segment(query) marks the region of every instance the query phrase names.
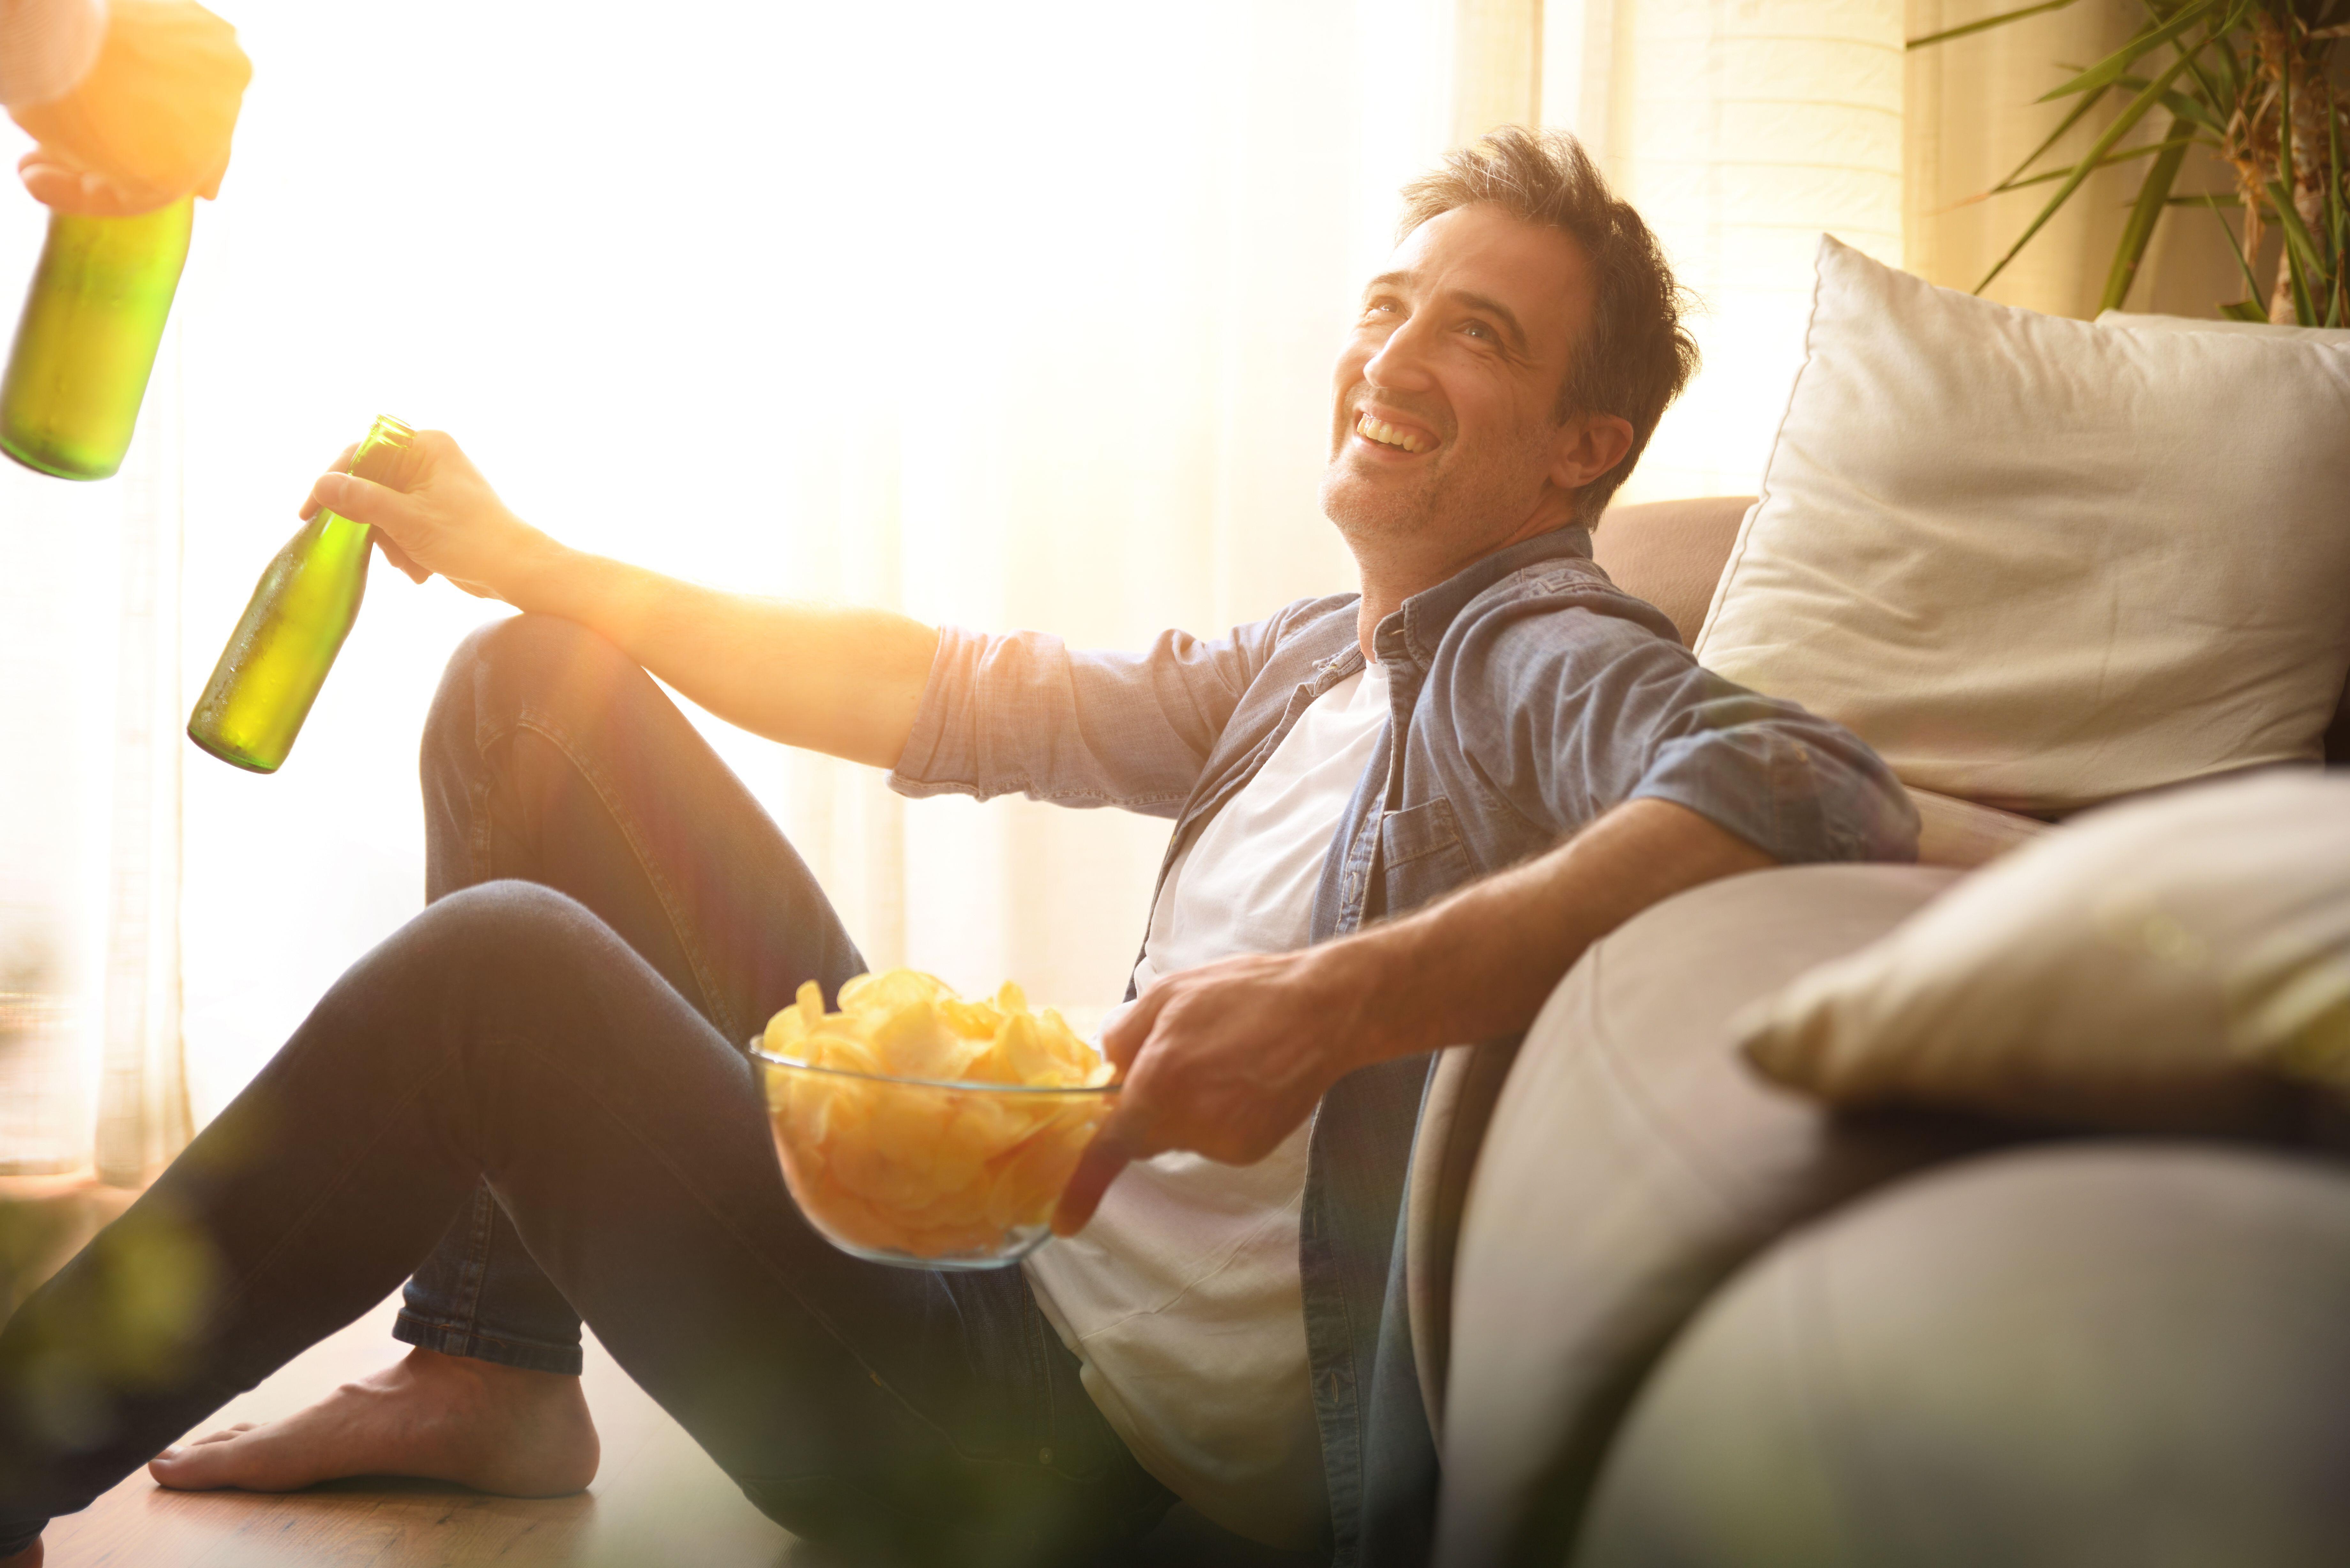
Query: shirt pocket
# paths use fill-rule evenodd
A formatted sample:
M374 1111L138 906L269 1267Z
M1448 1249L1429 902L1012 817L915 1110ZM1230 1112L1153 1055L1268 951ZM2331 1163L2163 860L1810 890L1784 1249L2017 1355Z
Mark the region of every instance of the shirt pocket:
M1393 888L1397 876L1409 868L1414 903L1469 878L1471 868L1469 854L1461 834L1459 821L1448 800L1440 796L1384 815L1380 826L1381 863Z

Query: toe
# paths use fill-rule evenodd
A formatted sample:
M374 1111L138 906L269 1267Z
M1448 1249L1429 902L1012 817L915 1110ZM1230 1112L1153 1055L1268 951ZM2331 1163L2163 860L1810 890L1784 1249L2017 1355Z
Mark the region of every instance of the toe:
M228 1484L222 1473L223 1462L231 1450L224 1442L215 1440L241 1435L225 1433L196 1442L168 1449L149 1462L149 1473L157 1483L173 1490L209 1490Z

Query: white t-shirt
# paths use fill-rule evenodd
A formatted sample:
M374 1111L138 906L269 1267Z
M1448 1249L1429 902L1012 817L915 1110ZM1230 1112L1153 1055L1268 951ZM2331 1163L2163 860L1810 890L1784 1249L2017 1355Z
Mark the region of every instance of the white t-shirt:
M1309 1122L1257 1165L1239 1168L1180 1152L1134 1165L1118 1179L1086 1231L1044 1248L1024 1265L1043 1310L1082 1366L1084 1386L1140 1463L1200 1512L1243 1536L1295 1550L1315 1545L1328 1518L1318 1432L1312 1403L1297 1252ZM1377 664L1325 692L1301 717L1260 772L1204 826L1165 877L1134 980L1141 992L1161 976L1233 954L1294 950L1308 944L1312 901L1330 843L1389 715L1387 674Z

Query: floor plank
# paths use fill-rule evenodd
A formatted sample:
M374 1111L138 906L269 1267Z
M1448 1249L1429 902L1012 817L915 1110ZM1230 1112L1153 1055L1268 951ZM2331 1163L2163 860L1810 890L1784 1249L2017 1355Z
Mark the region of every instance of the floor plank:
M443 1568L479 1563L526 1568L634 1568L646 1563L690 1563L698 1568L781 1568L811 1561L785 1532L758 1513L676 1423L628 1378L590 1337L585 1386L604 1447L600 1473L588 1493L567 1499L523 1501L491 1497L441 1484L389 1480L354 1480L287 1495L170 1492L137 1471L81 1513L53 1522L47 1538L51 1568ZM307 1352L203 1425L203 1431L287 1415L340 1383L390 1363L404 1349L389 1338L391 1303Z

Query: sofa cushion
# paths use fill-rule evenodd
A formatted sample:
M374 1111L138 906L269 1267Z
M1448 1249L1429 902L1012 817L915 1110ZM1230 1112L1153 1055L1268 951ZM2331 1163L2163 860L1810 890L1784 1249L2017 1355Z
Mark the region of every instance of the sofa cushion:
M1758 871L1701 887L1650 909L1595 946L1555 991L1512 1064L1469 1186L1453 1273L1437 1560L1452 1568L1563 1561L1587 1487L1620 1412L1649 1364L1700 1303L1747 1257L1808 1216L1914 1168L2014 1135L1992 1123L1929 1115L1841 1118L1762 1079L1734 1053L1730 1017L1804 970L1875 940L1951 884L1955 872L1919 867L1829 866Z
M2089 1564L2227 1564L2230 1568L2331 1568L2350 1541L2350 1170L2338 1162L2208 1146L2102 1141L1998 1155L1904 1182L1788 1240L1717 1296L1654 1375L1610 1453L1574 1568L2078 1568Z
M2350 329L2316 327L2220 318L2187 317L2158 313L2138 313L2106 309L2095 317L2096 326L2133 330L2164 332L2205 332L2238 335L2280 340L2302 340L2350 346Z
M1847 723L1914 786L2031 814L2055 815L2139 791L2267 763L2317 759L2350 667L2350 349L2324 342L2217 333L2119 330L2012 309L1925 284L1824 238L1806 351L1766 472L1694 650L1710 669Z
M1618 587L1665 611L1688 644L1696 641L1752 497L1705 497L1610 508L1593 535L1595 559ZM2032 819L1915 787L1909 792L1921 817L1918 859L1923 864L1975 867L2030 839L2041 826Z
M2222 333L2282 341L2303 340L2350 347L2350 329L2315 327L2106 310L2095 318L2099 326L2141 331ZM2350 684L2345 684L2336 713L2324 739L2324 756L2330 765L2350 766Z
M1677 628L1684 643L1694 646L1752 496L1690 498L1608 508L1592 535L1593 558L1618 587L1662 610Z
M2058 1123L2151 1130L2260 1133L2298 1126L2304 1107L2290 1085L2312 1078L2350 1095L2350 776L2293 770L2160 794L2090 814L1991 868L1869 948L1804 975L1747 1015L1746 1052L1770 1077L1843 1106L1933 1105Z

